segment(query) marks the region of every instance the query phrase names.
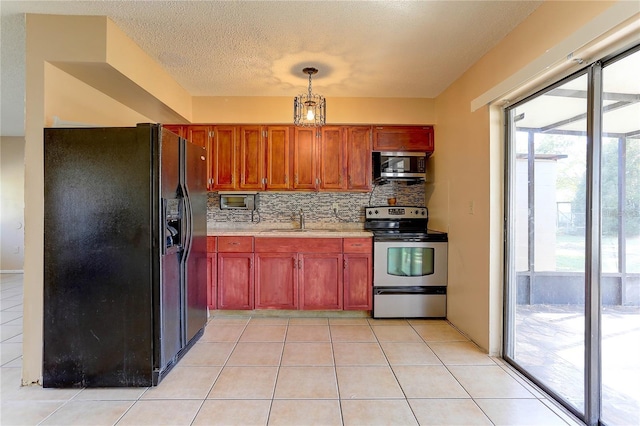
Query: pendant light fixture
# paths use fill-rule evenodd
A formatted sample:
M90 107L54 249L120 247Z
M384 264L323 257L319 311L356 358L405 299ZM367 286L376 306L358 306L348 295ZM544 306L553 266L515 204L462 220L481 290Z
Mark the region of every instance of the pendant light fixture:
M307 67L302 70L302 72L309 75L308 93L298 95L294 100L294 123L296 126L313 127L320 127L325 125L326 117L326 102L324 97L320 95L312 93L312 85L311 80L312 76L318 72L317 68Z

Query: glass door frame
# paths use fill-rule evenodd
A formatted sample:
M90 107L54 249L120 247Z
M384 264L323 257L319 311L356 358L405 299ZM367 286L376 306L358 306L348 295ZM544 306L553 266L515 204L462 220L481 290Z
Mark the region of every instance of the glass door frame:
M602 215L601 177L602 173L603 69L608 64L619 60L640 50L640 45L597 61L549 86L509 106L504 108L505 142L504 171L504 264L503 358L512 366L588 425L601 425L602 399L602 377L601 360L602 342L601 317L602 295L601 279L602 275L601 253ZM584 413L580 412L560 395L555 392L518 364L514 358L515 344L515 314L517 298L517 285L515 262L515 223L513 215L515 211L515 163L516 107L584 74L587 73L586 162L586 186L585 279L585 305L584 404ZM528 263L529 273L534 275L532 227L529 222ZM529 181L533 182L533 163L529 164ZM530 207L533 195L532 185L530 182L528 196ZM532 141L529 141L528 153L533 154ZM624 267L619 273L625 274ZM533 155L528 156L531 163Z

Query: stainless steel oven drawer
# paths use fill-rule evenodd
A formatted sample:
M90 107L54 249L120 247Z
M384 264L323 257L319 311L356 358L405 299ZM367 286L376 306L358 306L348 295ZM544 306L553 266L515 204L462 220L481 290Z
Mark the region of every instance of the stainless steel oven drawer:
M406 288L374 288L373 313L373 318L446 318L446 287L425 287L411 291Z

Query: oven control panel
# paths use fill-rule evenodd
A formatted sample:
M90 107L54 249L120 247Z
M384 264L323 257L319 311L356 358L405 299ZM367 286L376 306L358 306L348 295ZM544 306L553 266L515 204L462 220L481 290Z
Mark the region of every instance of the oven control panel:
M426 207L410 206L381 206L377 207L365 207L365 218L368 219L428 219L428 210Z

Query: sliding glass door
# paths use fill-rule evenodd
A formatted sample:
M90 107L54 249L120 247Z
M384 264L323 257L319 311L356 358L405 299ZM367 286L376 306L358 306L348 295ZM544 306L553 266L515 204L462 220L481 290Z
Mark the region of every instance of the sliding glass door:
M601 283L603 295L601 314L602 386L602 421L609 425L640 424L640 192L640 50L615 61L605 64L602 71L603 103L604 112L602 122L602 200L601 207L602 229L602 274ZM626 110L632 110L632 120L626 119Z
M589 424L605 423L613 425L640 424L640 324L640 78L640 52L636 49L602 63L597 63L506 109L507 135L506 210L505 317L505 358Z

